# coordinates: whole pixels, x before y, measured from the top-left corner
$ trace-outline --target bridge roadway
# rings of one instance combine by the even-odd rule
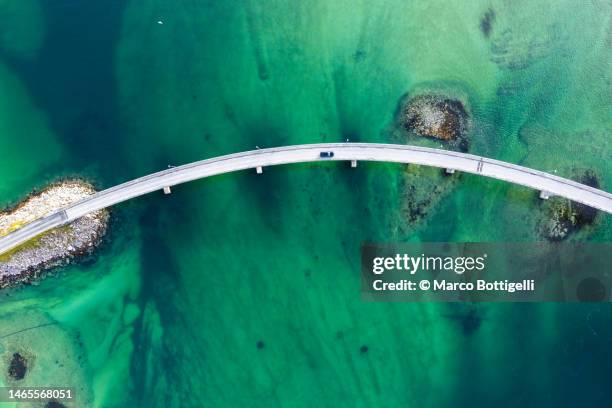
[[[259,168],[258,172],[266,166],[294,163],[324,161],[351,161],[353,165],[359,161],[375,161],[425,165],[446,169],[450,172],[455,170],[494,178],[539,190],[543,199],[554,195],[563,197],[612,214],[612,194],[554,175],[505,162],[459,152],[405,145],[363,143],[323,143],[260,149],[217,157],[172,168],[145,176],[116,186],[97,193],[45,217],[28,224],[0,238],[0,255],[44,232],[77,219],[88,213],[105,208],[148,193],[197,179],[240,170]],[[320,158],[321,151],[334,151],[334,158]]]

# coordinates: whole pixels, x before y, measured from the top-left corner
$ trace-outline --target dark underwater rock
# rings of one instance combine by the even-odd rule
[[[458,178],[447,175],[439,169],[415,165],[409,165],[404,173],[402,185],[402,201],[401,210],[403,220],[411,226],[415,226],[423,221],[437,208],[439,204],[457,184]]]
[[[54,400],[50,400],[45,404],[45,408],[65,408],[67,407],[63,404]]]
[[[540,234],[549,241],[561,241],[565,239],[570,235],[582,229],[586,226],[593,224],[597,215],[597,210],[591,207],[565,199],[557,197],[552,197],[549,201],[546,212],[546,219],[540,223],[539,230]],[[600,184],[596,174],[591,170],[587,170],[577,178],[579,182],[595,188],[599,188]]]
[[[492,25],[495,20],[496,14],[495,16],[495,11],[493,9],[489,8],[480,19],[480,29],[484,36],[488,38],[490,36],[492,28]]]
[[[8,369],[8,374],[11,379],[16,380],[21,380],[25,377],[28,368],[27,361],[20,353],[16,352],[13,355],[10,361]]]

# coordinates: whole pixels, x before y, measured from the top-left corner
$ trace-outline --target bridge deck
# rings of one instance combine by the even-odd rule
[[[293,163],[324,161],[374,161],[424,165],[476,174],[502,180],[536,189],[550,195],[560,196],[612,214],[612,194],[558,176],[505,162],[459,152],[405,145],[362,143],[325,143],[280,147],[250,151],[213,158],[176,167],[148,175],[113,187],[86,198],[55,213],[26,225],[0,239],[0,254],[5,252],[46,231],[79,218],[84,215],[148,193],[186,182],[225,173],[254,168]],[[334,151],[334,158],[320,158],[320,151]]]

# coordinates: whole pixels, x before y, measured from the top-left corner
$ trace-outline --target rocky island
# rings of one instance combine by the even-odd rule
[[[109,218],[107,210],[102,210],[87,215],[64,226],[47,232],[0,256],[0,288],[11,286],[20,282],[30,282],[40,276],[43,272],[55,267],[67,264],[79,257],[91,253],[100,242],[106,232]],[[50,214],[95,193],[95,188],[89,183],[83,180],[73,179],[55,183],[38,192],[33,193],[19,204],[0,213],[0,237],[32,221]]]
[[[436,139],[447,143],[450,147],[464,152],[468,150],[467,134],[469,129],[469,114],[461,101],[444,95],[433,93],[427,93],[402,101],[399,120],[402,127],[407,131],[423,137]]]

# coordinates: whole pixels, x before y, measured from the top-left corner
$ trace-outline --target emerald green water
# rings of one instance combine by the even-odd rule
[[[361,163],[357,169],[332,163],[266,168],[263,177],[246,171],[176,186],[170,198],[157,193],[114,208],[109,238],[94,258],[62,270],[38,284],[0,292],[0,367],[6,373],[6,356],[18,349],[36,358],[26,384],[73,386],[86,407],[308,407],[483,406],[607,405],[609,377],[612,310],[605,305],[521,304],[373,304],[360,301],[359,248],[363,242],[434,241],[539,242],[536,226],[543,208],[532,191],[467,174],[447,187],[422,221],[412,225],[403,220],[402,203],[406,198],[403,166]],[[33,189],[63,176],[84,175],[104,187],[177,164],[252,148],[326,141],[396,142],[392,127],[397,103],[405,93],[431,88],[466,99],[473,116],[470,152],[572,177],[586,169],[594,169],[604,190],[612,190],[610,77],[612,8],[608,2],[402,1],[269,1],[179,2],[167,0],[97,1],[53,0],[0,0],[0,190],[0,206],[17,202]],[[571,240],[607,242],[612,238],[612,218],[601,213],[593,225],[573,236]],[[440,179],[433,171],[420,170],[409,181],[422,190]],[[480,30],[480,19],[490,8],[495,14],[488,37]]]

